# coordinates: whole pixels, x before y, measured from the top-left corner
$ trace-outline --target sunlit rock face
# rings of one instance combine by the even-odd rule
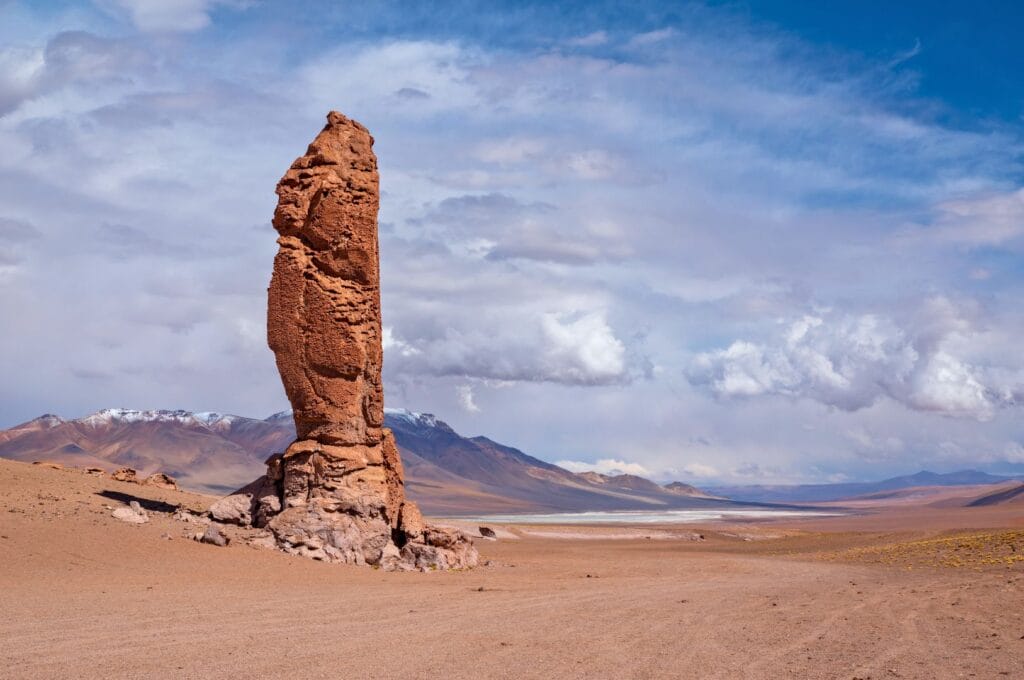
[[[377,219],[379,204],[379,181],[371,134],[362,125],[336,112],[329,113],[327,124],[301,157],[294,162],[276,187],[279,200],[272,224],[280,234],[268,299],[268,339],[294,412],[297,438],[283,453],[269,458],[267,475],[211,508],[216,519],[268,528],[280,550],[324,560],[374,565],[390,569],[440,569],[474,567],[478,557],[470,539],[461,532],[424,525],[418,508],[405,498],[401,459],[390,430],[383,428],[382,350]]]

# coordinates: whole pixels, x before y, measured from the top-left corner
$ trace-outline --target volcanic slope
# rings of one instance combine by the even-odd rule
[[[637,476],[571,472],[484,437],[464,438],[435,416],[398,409],[386,409],[385,426],[393,430],[406,470],[409,495],[429,514],[468,514],[492,512],[523,512],[731,507],[730,501],[711,497],[687,485],[663,486]],[[0,457],[27,462],[45,460],[78,467],[95,466],[110,469],[127,465],[145,474],[162,471],[177,478],[183,487],[220,494],[242,486],[261,473],[267,456],[282,451],[296,436],[290,412],[281,412],[263,420],[210,412],[109,409],[72,421],[48,414],[0,433]]]

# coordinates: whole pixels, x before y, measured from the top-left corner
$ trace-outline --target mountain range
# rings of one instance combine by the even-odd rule
[[[466,514],[498,512],[613,510],[724,507],[736,504],[680,482],[666,486],[632,475],[605,475],[591,472],[574,473],[484,437],[463,437],[434,415],[387,408],[384,424],[392,429],[403,458],[408,493],[429,514]],[[145,474],[161,471],[176,478],[183,487],[221,495],[243,486],[264,472],[264,459],[285,449],[296,436],[291,412],[277,413],[263,420],[210,412],[108,409],[71,421],[49,414],[0,432],[0,457],[23,461],[45,460],[78,467],[94,466],[110,470],[125,465]]]
[[[702,490],[680,481],[662,485],[636,475],[569,471],[482,436],[464,437],[434,415],[386,408],[385,425],[393,430],[404,461],[408,494],[429,514],[465,515],[481,513],[556,512],[734,507],[738,505],[792,504],[837,501],[869,496],[877,498],[909,488],[999,484],[1014,479],[971,470],[942,474],[925,471],[875,482],[798,485],[715,486]],[[49,414],[0,432],[0,457],[27,462],[45,460],[70,466],[112,469],[127,465],[146,475],[161,471],[176,478],[183,487],[220,495],[243,486],[264,472],[266,457],[284,450],[296,436],[291,411],[260,419],[210,412],[155,410],[106,409],[73,421]]]
[[[855,482],[826,484],[721,486],[706,487],[709,493],[737,500],[759,503],[803,503],[836,501],[881,494],[910,488],[925,487],[943,487],[998,484],[1020,479],[1020,477],[995,475],[975,470],[963,470],[949,473],[939,473],[923,471],[910,475],[899,476],[875,482]]]

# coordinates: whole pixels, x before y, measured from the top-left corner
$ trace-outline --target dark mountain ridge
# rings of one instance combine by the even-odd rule
[[[937,473],[925,470],[914,474],[899,476],[875,482],[856,482],[827,484],[725,486],[705,487],[707,492],[741,501],[771,503],[794,503],[838,501],[915,487],[934,486],[959,486],[985,484],[997,484],[1019,478],[1012,476],[999,476],[975,470],[963,470],[947,473]]]

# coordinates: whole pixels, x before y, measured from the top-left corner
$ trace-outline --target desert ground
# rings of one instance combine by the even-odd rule
[[[74,470],[0,461],[0,674],[6,678],[434,678],[1024,678],[1024,506],[1017,504],[973,508],[875,504],[846,517],[675,527],[499,527],[499,540],[477,540],[485,567],[450,573],[385,573],[368,568],[319,563],[245,545],[239,535],[224,549],[189,539],[201,526],[173,518],[174,507],[205,508],[211,497],[120,482]],[[133,499],[148,509],[150,522],[133,526],[113,518],[112,511]]]

